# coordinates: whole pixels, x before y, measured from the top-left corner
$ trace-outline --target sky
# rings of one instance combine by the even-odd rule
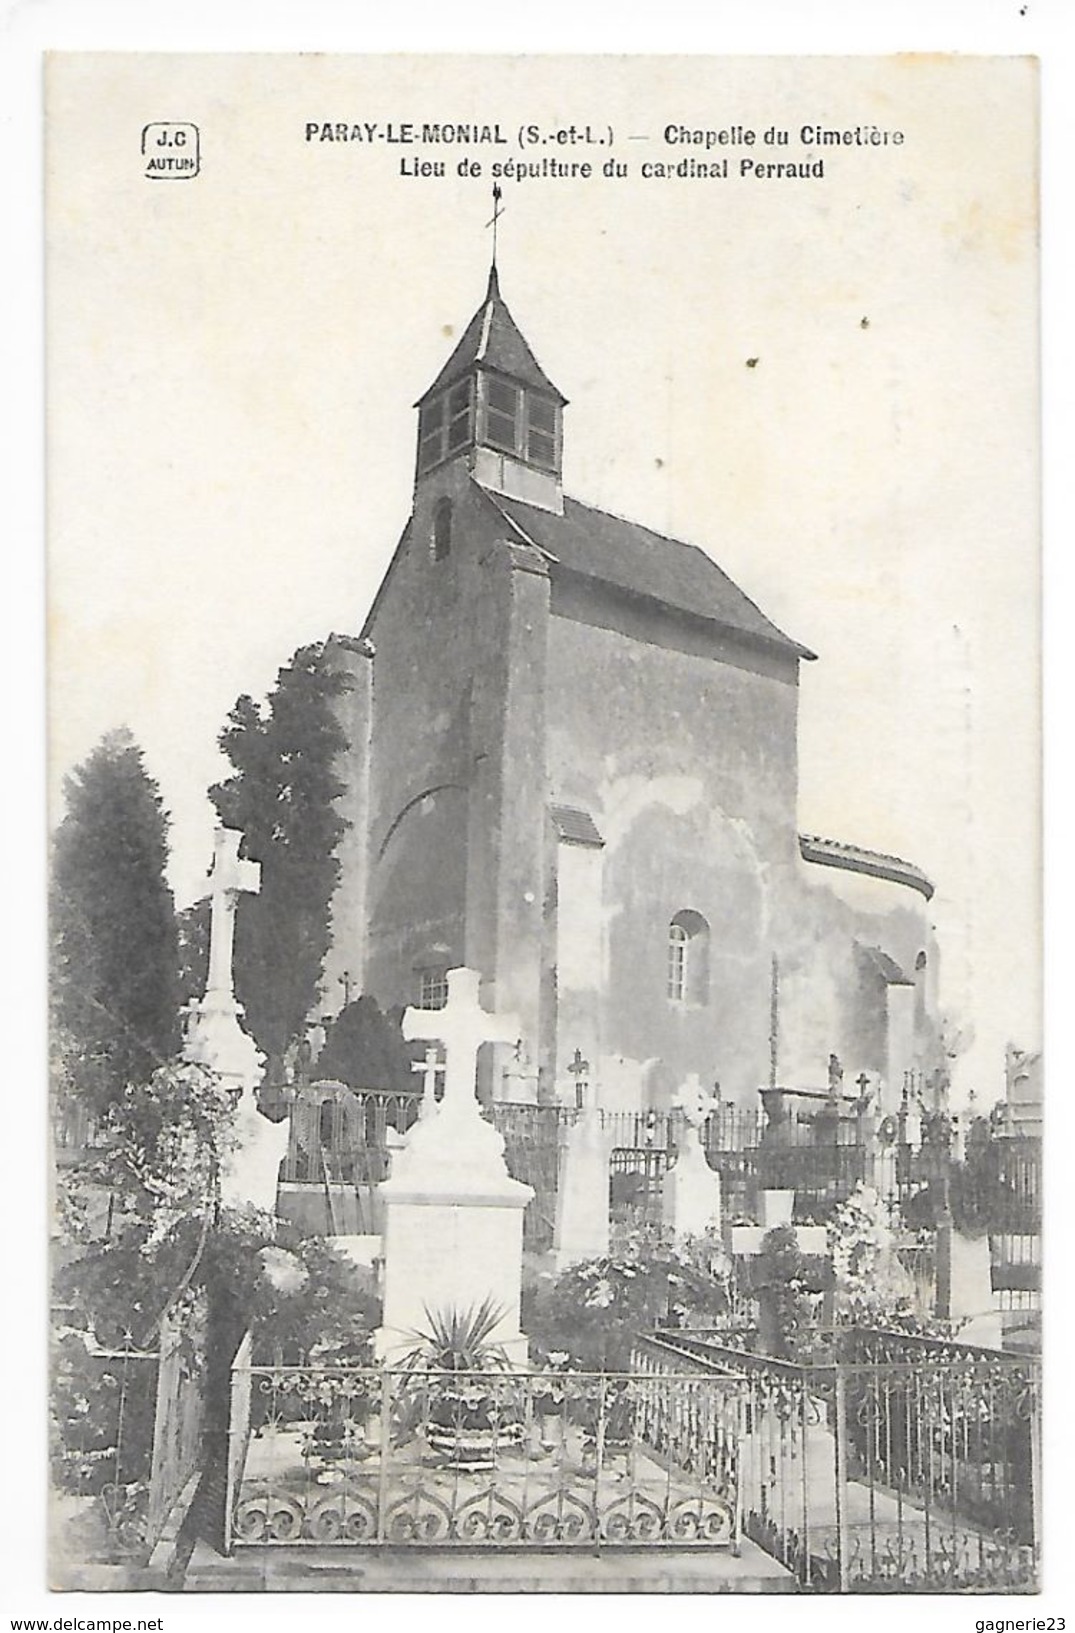
[[[62,812],[62,777],[116,724],[133,729],[172,818],[172,880],[180,905],[198,894],[210,857],[213,816],[204,790],[226,770],[214,741],[238,694],[263,695],[298,644],[359,628],[410,509],[417,397],[431,381],[482,296],[489,262],[491,161],[624,162],[628,177],[505,179],[498,257],[503,293],[544,368],[570,400],[564,431],[566,491],[706,548],[775,622],[820,655],[801,675],[799,828],[909,858],[935,880],[943,1006],[968,1033],[956,1083],[989,1104],[1002,1092],[1004,1043],[1040,1043],[1039,451],[1035,68],[1029,61],[921,56],[885,60],[665,58],[56,57],[47,80],[49,712],[52,818]],[[458,149],[307,138],[307,125],[410,122],[499,123],[507,145]],[[142,128],[169,120],[198,125],[201,170],[189,180],[147,178]],[[728,178],[642,177],[641,165],[728,158]],[[802,126],[887,132],[885,145],[803,144]],[[823,177],[760,177],[740,164],[821,160]],[[728,134],[712,146],[664,139],[666,127]],[[444,159],[445,177],[401,174],[401,164]],[[588,126],[603,146],[556,137]],[[481,178],[456,173],[465,154],[483,165]],[[764,141],[771,128],[789,131],[787,148]],[[530,124],[547,140],[518,145]]]

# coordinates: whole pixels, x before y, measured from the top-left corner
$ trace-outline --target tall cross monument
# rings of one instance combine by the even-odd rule
[[[213,864],[209,877],[211,889],[211,924],[207,982],[204,997],[189,1007],[183,1057],[214,1072],[238,1091],[234,1128],[235,1144],[221,1176],[221,1197],[226,1205],[238,1208],[251,1205],[270,1213],[275,1209],[278,1169],[287,1147],[287,1123],[272,1124],[258,1110],[253,1093],[262,1077],[264,1058],[242,1024],[242,1009],[235,998],[233,976],[234,925],[239,896],[260,890],[260,864],[239,858],[242,833],[221,827],[215,831]]]

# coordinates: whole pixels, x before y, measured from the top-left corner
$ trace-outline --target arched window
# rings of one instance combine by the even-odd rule
[[[707,1002],[709,990],[709,927],[706,920],[697,912],[687,909],[677,913],[669,924],[667,942],[667,997],[673,1002],[701,1006]]]
[[[432,550],[433,560],[443,560],[449,556],[451,547],[452,515],[452,507],[450,499],[442,498],[435,506],[433,514],[433,529]]]

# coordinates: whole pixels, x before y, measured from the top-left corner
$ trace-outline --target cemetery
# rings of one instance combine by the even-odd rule
[[[774,623],[705,550],[563,492],[563,395],[544,371],[502,297],[494,251],[484,298],[419,401],[412,510],[360,630],[298,649],[263,702],[240,695],[218,739],[233,773],[207,790],[218,819],[207,895],[178,915],[165,878],[167,816],[132,740],[109,739],[68,786],[73,808],[57,830],[54,915],[56,1224],[52,1428],[54,1587],[184,1591],[676,1591],[804,1594],[1032,1592],[1039,1580],[1041,1131],[1038,1057],[1010,1049],[1003,1101],[953,1103],[951,1017],[941,1012],[933,882],[905,857],[798,829],[800,677],[817,655]],[[875,808],[884,815],[892,766],[879,757]]]
[[[204,1225],[195,1261],[227,1219],[247,1221],[244,1274],[280,1299],[215,1354],[206,1332],[222,1293],[188,1275],[151,1333],[115,1335],[92,1360],[113,1404],[66,1500],[68,1548],[82,1539],[70,1586],[124,1580],[196,1591],[328,1585],[358,1590],[373,1558],[379,1587],[406,1589],[414,1560],[463,1559],[471,1587],[534,1586],[534,1553],[560,1560],[546,1586],[585,1587],[589,1561],[623,1553],[635,1585],[752,1592],[1031,1591],[1040,1542],[1039,1364],[1031,1319],[1002,1309],[993,1284],[1005,1241],[1034,1234],[1040,1220],[1032,1143],[982,1119],[944,1141],[928,1139],[913,1082],[891,1135],[872,1112],[868,1081],[848,1096],[837,1061],[821,1098],[770,1089],[756,1118],[725,1104],[690,1073],[665,1115],[605,1111],[588,1073],[576,1072],[571,1105],[478,1100],[479,1052],[518,1036],[518,1018],[484,1009],[478,971],[452,969],[440,1007],[405,1011],[402,1038],[419,1052],[411,1095],[318,1080],[313,1058],[275,1096],[276,1122],[258,1107],[264,1068],[234,997],[230,954],[236,903],[259,882],[232,832],[217,835],[207,991],[189,1010],[182,1080],[193,1100],[207,1083],[227,1104],[215,1224]],[[273,1215],[300,1170],[314,1189],[314,1146],[320,1158],[321,1228],[299,1232]],[[317,1310],[320,1281],[355,1293],[333,1338]],[[304,1315],[279,1315],[301,1295]]]

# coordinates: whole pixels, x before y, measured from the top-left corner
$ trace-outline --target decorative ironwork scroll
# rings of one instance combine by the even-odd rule
[[[738,1471],[739,1381],[653,1371],[634,1375],[540,1373],[448,1374],[317,1367],[251,1368],[250,1425],[243,1466],[232,1496],[231,1537],[236,1546],[355,1544],[567,1547],[588,1546],[738,1547]]]

